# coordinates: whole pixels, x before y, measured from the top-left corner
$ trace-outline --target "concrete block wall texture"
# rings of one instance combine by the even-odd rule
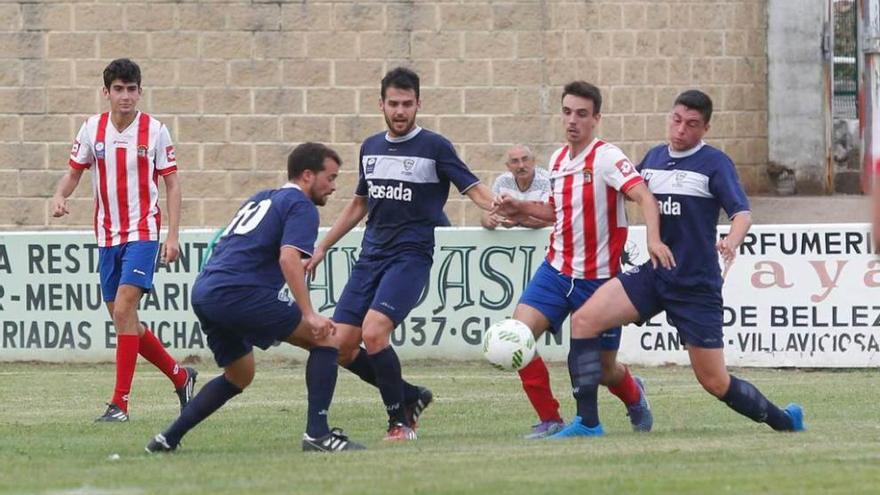
[[[708,140],[731,154],[749,193],[767,192],[766,0],[422,1],[283,1],[67,2],[63,0],[50,3],[0,3],[0,228],[90,228],[93,206],[91,185],[87,174],[72,198],[72,216],[54,220],[48,213],[48,200],[60,175],[66,170],[70,143],[85,117],[107,108],[100,92],[102,68],[113,58],[127,56],[141,64],[144,80],[141,108],[168,124],[176,144],[184,193],[183,226],[223,226],[244,199],[257,189],[283,183],[286,153],[297,143],[313,139],[335,146],[345,161],[336,196],[322,211],[323,224],[329,225],[353,193],[359,144],[364,138],[385,128],[378,106],[380,76],[399,64],[416,69],[422,77],[421,125],[446,134],[472,169],[488,183],[503,171],[504,150],[517,141],[530,144],[543,164],[563,139],[558,113],[562,84],[580,78],[599,84],[605,99],[599,136],[621,146],[635,162],[664,138],[666,114],[677,92],[696,86],[713,96],[716,110]],[[479,210],[452,190],[447,212],[454,225],[478,225]]]

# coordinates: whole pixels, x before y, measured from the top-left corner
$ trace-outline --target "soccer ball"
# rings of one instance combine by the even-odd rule
[[[518,320],[510,319],[505,319],[494,324],[485,331],[483,338],[483,353],[485,357],[495,368],[505,371],[514,371],[519,370],[529,364],[536,354],[536,344],[532,333],[528,326]]]

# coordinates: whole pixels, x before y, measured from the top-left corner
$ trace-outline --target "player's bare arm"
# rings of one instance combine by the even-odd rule
[[[168,214],[168,231],[167,236],[162,248],[161,259],[163,263],[172,263],[180,257],[179,232],[180,216],[182,200],[182,195],[179,176],[176,172],[167,175],[163,176],[166,192],[166,198]]]
[[[717,242],[716,247],[721,255],[723,260],[726,265],[730,265],[735,259],[737,250],[752,225],[751,212],[745,211],[734,215],[728,235]]]
[[[528,218],[524,218],[516,224],[528,228],[542,228],[552,226],[554,223],[554,221],[549,221],[529,216]]]
[[[479,183],[469,188],[465,193],[475,204],[485,211],[489,211],[493,210],[494,205],[493,201],[494,197],[490,189],[482,183]]]
[[[669,247],[661,241],[660,232],[659,210],[657,201],[645,183],[640,183],[628,190],[625,194],[628,198],[638,204],[645,220],[647,232],[647,244],[650,257],[655,268],[659,264],[665,268],[669,269],[676,266],[673,254]]]
[[[61,217],[69,213],[67,199],[77,187],[82,175],[83,170],[70,168],[61,179],[58,184],[55,192],[50,202],[50,211],[54,217]]]
[[[283,246],[280,251],[279,263],[286,282],[292,293],[294,299],[302,312],[303,318],[309,325],[313,337],[319,341],[335,333],[335,326],[331,320],[314,311],[310,298],[310,294],[306,282],[301,252],[296,248],[289,246]]]
[[[305,266],[305,271],[310,274],[323,259],[328,249],[332,247],[340,239],[357,225],[366,215],[368,211],[367,196],[354,196],[350,202],[348,203],[330,229],[316,248],[314,254],[308,261]]]
[[[519,200],[507,195],[502,195],[497,202],[497,212],[506,217],[511,219],[523,221],[530,218],[552,225],[555,221],[556,217],[555,210],[551,204],[547,202]]]

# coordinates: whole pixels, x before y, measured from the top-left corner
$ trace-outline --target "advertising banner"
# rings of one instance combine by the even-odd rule
[[[880,365],[880,261],[872,252],[870,226],[863,224],[753,226],[734,263],[725,269],[724,295],[725,351],[730,366],[867,367]],[[108,361],[114,358],[116,341],[113,325],[102,300],[97,270],[98,252],[92,232],[0,232],[0,361]],[[478,228],[438,228],[431,279],[427,287],[411,287],[422,294],[419,304],[391,336],[401,358],[480,359],[482,332],[495,321],[511,316],[525,285],[543,260],[549,240],[549,230],[520,229],[488,231]],[[197,355],[208,360],[211,356],[190,305],[191,286],[207,255],[215,230],[192,230],[181,233],[182,258],[171,265],[157,267],[154,290],[141,299],[140,319],[158,335],[176,358]],[[687,354],[673,328],[662,313],[644,324],[624,327],[620,360],[638,365],[687,364]],[[355,230],[336,245],[319,267],[311,284],[312,305],[331,316],[357,255],[362,231]],[[644,227],[632,227],[622,266],[627,270],[647,260]],[[540,353],[549,360],[565,360],[570,330],[567,322],[561,335],[546,334],[539,342]],[[285,344],[269,351],[280,355],[301,356],[305,353]]]

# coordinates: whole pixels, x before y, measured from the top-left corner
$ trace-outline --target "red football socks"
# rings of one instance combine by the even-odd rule
[[[174,384],[175,390],[183,387],[186,382],[187,377],[187,373],[185,369],[179,366],[176,360],[170,356],[161,342],[149,329],[145,329],[144,335],[140,337],[140,346],[139,351],[141,355],[165,374]]]
[[[613,386],[609,386],[608,390],[620,399],[625,405],[629,406],[638,403],[641,397],[641,392],[637,384],[631,375],[628,367],[624,366],[625,372],[623,379],[617,384]]]
[[[137,361],[140,338],[136,335],[117,335],[116,362],[116,381],[113,398],[112,397],[111,402],[127,413],[128,410],[129,395]]]
[[[540,356],[536,356],[529,365],[519,371],[520,376],[524,390],[541,421],[562,421],[559,411],[559,403],[554,397],[551,389],[550,382],[549,372],[543,360]]]

